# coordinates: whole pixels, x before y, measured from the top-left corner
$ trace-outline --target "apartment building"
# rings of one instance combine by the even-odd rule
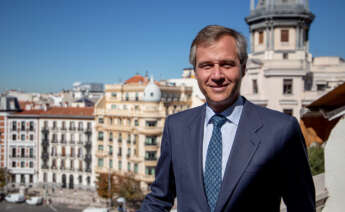
[[[167,115],[187,109],[191,106],[191,102],[192,88],[184,86],[174,86],[168,83],[160,83],[142,76],[136,75],[122,84],[105,85],[105,96],[100,99],[95,106],[96,134],[95,157],[95,173],[104,173],[115,172],[119,174],[124,174],[128,172],[134,173],[136,178],[141,182],[141,186],[145,191],[154,180],[155,170],[160,152],[160,146],[165,119]]]

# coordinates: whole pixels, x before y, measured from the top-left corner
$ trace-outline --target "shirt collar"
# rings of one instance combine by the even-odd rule
[[[240,118],[242,112],[243,104],[243,99],[240,95],[235,102],[234,104],[233,104],[222,112],[220,114],[227,118],[227,120],[234,124],[238,126]],[[210,120],[212,117],[212,116],[216,114],[210,106],[206,103],[206,110],[205,121],[205,125],[206,127],[208,123],[209,125]]]

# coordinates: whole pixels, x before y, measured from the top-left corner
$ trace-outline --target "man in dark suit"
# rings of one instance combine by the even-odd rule
[[[178,212],[249,212],[256,211],[260,212],[279,211],[282,197],[289,212],[299,211],[308,212],[315,211],[315,193],[314,186],[308,163],[305,143],[296,119],[282,113],[254,105],[239,94],[242,77],[245,75],[247,56],[247,47],[245,38],[239,33],[234,30],[213,24],[202,29],[192,43],[190,55],[190,62],[194,66],[196,79],[201,90],[205,96],[207,104],[169,116],[166,120],[161,145],[161,155],[156,170],[156,178],[151,187],[151,192],[146,197],[142,204],[140,211],[145,212],[152,212],[169,211],[173,205],[176,196]]]

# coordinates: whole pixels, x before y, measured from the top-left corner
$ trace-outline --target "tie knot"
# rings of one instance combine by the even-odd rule
[[[221,115],[215,114],[211,119],[211,121],[214,125],[215,126],[219,128],[221,128],[224,123],[226,122],[226,118],[225,117]]]

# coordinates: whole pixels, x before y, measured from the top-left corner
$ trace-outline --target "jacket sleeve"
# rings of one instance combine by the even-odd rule
[[[147,195],[142,203],[141,207],[139,212],[157,212],[170,211],[174,203],[174,200],[176,196],[175,180],[174,175],[172,164],[172,153],[170,137],[169,132],[169,116],[166,120],[164,128],[163,135],[161,143],[161,154],[158,163],[156,167],[156,171],[155,180],[151,186],[151,192]]]
[[[288,212],[295,212],[299,211],[308,212],[315,212],[315,190],[313,181],[309,165],[308,158],[305,141],[300,129],[297,119],[293,118],[286,130],[286,140],[285,147],[283,150],[281,171],[282,169],[282,196]]]

